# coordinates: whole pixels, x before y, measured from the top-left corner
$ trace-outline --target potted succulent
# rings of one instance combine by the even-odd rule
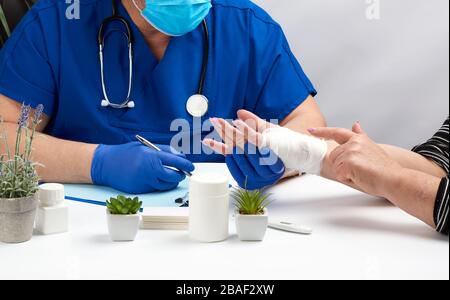
[[[140,224],[140,217],[139,213],[142,206],[142,202],[140,202],[138,197],[132,198],[128,198],[124,196],[119,196],[115,198],[112,198],[106,203],[107,207],[107,219],[109,234],[113,241],[134,241],[138,232]]]
[[[231,194],[234,201],[235,208],[235,213],[236,227],[239,239],[242,241],[263,241],[268,225],[268,213],[267,206],[271,203],[269,194],[266,194],[260,190],[234,189]]]
[[[36,170],[36,163],[33,163],[31,158],[32,152],[32,146],[36,130],[43,112],[43,106],[39,105],[36,109],[33,118],[30,117],[31,107],[22,105],[18,126],[14,153],[10,150],[3,122],[0,115],[0,143],[4,144],[5,154],[0,152],[0,241],[7,243],[19,243],[31,240],[38,203],[38,191],[39,179]],[[28,128],[31,122],[31,129]],[[24,139],[25,146],[22,145]]]

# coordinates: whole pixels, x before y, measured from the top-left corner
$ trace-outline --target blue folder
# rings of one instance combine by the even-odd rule
[[[137,196],[143,203],[143,207],[178,207],[181,205],[176,203],[176,199],[183,198],[187,195],[189,182],[187,178],[185,181],[181,182],[177,188],[171,191],[165,192],[157,192],[148,194],[136,195],[129,195],[111,188],[107,187],[91,185],[65,184],[65,194],[67,200],[97,205],[106,205],[106,201],[113,197],[120,195],[123,195],[129,197],[133,197]]]

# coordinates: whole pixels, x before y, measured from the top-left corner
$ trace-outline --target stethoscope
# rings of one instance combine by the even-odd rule
[[[98,34],[99,53],[101,74],[101,80],[103,96],[104,99],[101,102],[101,107],[110,107],[116,109],[130,109],[136,107],[135,102],[131,98],[133,75],[133,49],[134,39],[130,24],[127,20],[119,15],[118,5],[117,0],[112,0],[113,7],[112,15],[104,20],[101,24]],[[105,47],[105,29],[111,22],[120,22],[125,27],[126,31],[123,35],[126,35],[128,47],[129,69],[129,75],[128,90],[126,98],[122,103],[113,103],[108,96],[105,80],[104,71],[104,56],[103,52]],[[186,102],[186,110],[192,117],[197,118],[203,117],[208,112],[209,106],[209,100],[204,94],[204,89],[207,71],[209,56],[209,32],[206,20],[203,20],[202,24],[205,38],[204,47],[204,51],[201,74],[197,94],[192,95]]]

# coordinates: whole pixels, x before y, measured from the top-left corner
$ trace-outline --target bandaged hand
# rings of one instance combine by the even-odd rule
[[[306,173],[316,175],[320,175],[323,161],[325,158],[328,150],[328,146],[326,142],[320,139],[296,132],[287,128],[277,126],[267,129],[262,133],[261,140],[259,147],[268,147],[282,160],[287,168],[296,170],[302,173]],[[237,123],[242,130],[253,130],[241,121]]]
[[[212,121],[220,125],[219,131],[224,143],[206,139],[204,143],[216,151],[225,155],[232,153],[233,147],[240,147],[245,148],[246,143],[250,143],[257,146],[260,149],[270,149],[275,155],[281,159],[287,169],[297,170],[298,172],[320,175],[323,162],[326,156],[328,149],[328,145],[325,141],[272,124],[261,119],[249,112],[241,110],[238,114],[239,120],[234,121],[232,126],[224,120],[218,119]]]

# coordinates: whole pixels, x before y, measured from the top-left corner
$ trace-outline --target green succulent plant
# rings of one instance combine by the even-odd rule
[[[116,215],[133,215],[137,214],[140,210],[142,206],[143,203],[141,201],[140,202],[138,197],[132,198],[130,198],[120,195],[115,198],[110,198],[110,200],[106,202],[107,208],[111,214]]]
[[[236,188],[231,192],[231,196],[234,201],[234,204],[239,213],[243,215],[260,215],[264,214],[264,210],[273,202],[270,199],[271,194],[267,194],[260,190],[254,190],[250,191],[245,188],[244,189]]]

